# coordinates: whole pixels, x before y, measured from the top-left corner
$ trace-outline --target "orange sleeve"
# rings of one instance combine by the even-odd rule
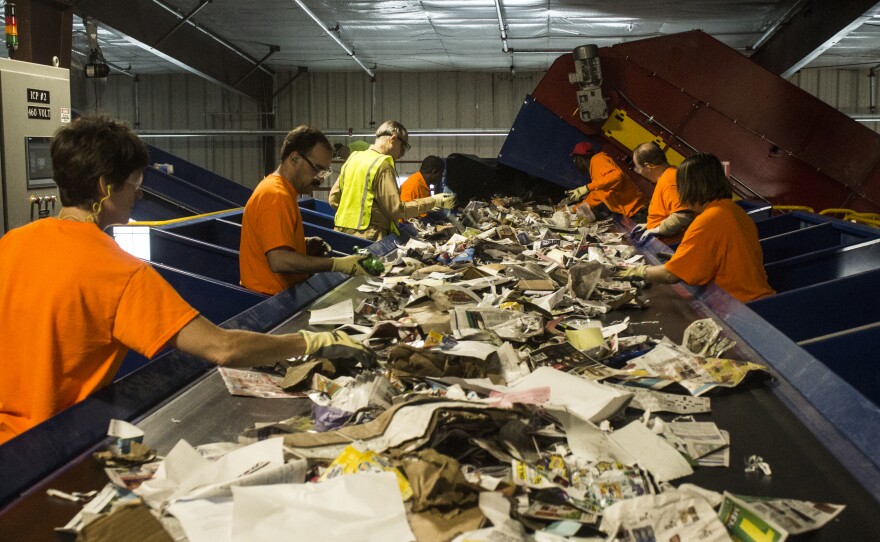
[[[403,203],[430,196],[430,192],[424,179],[420,172],[416,172],[409,177],[407,179],[401,186],[400,191],[400,199]]]
[[[653,228],[657,226],[673,213],[688,209],[680,203],[680,197],[677,190],[676,178],[675,176],[676,172],[675,168],[668,168],[659,178],[657,183],[649,205],[647,223],[647,228]]]
[[[254,210],[253,232],[259,239],[259,243],[264,254],[274,249],[285,247],[305,255],[305,245],[304,232],[300,214],[290,198],[272,192],[265,197]]]
[[[276,294],[307,279],[309,274],[288,274],[274,273],[269,266],[265,253],[278,248],[289,248],[301,254],[306,254],[306,248],[303,223],[296,199],[296,194],[291,187],[288,192],[283,180],[278,177],[271,176],[261,182],[247,203],[244,211],[239,259],[240,275],[241,284],[246,288],[269,295]]]
[[[188,304],[152,267],[143,266],[131,279],[125,289],[118,305],[112,335],[123,344],[150,358],[162,349],[169,340],[198,315],[197,311]]]
[[[400,192],[400,198],[402,202],[412,201],[412,200],[416,199],[415,192],[417,189],[415,181],[412,175],[401,185]]]
[[[623,173],[611,157],[604,153],[598,153],[590,159],[590,182],[587,186],[591,191],[598,190],[609,190],[613,188],[623,180]]]
[[[744,302],[774,294],[768,282],[756,226],[744,211],[729,199],[723,199],[710,203],[696,218],[686,231],[683,239],[672,258],[665,264],[665,268],[690,285],[702,285],[713,282],[735,298]]]
[[[626,216],[631,216],[644,206],[643,196],[635,185],[611,157],[601,152],[593,156],[590,161],[590,171],[591,181],[587,186],[590,190],[584,201],[593,208],[601,203],[606,205],[611,211]]]
[[[688,229],[673,256],[665,265],[666,269],[690,285],[704,285],[711,281],[718,274],[719,253],[719,241],[716,234],[705,219],[700,221],[701,216],[698,216]]]

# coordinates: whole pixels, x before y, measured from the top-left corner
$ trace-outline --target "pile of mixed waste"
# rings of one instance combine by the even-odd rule
[[[843,506],[786,499],[752,499],[680,482],[697,469],[730,469],[729,433],[710,420],[712,389],[736,387],[749,373],[765,371],[759,364],[724,356],[736,346],[712,319],[694,321],[680,339],[630,334],[630,316],[645,304],[637,284],[612,279],[612,272],[639,263],[642,258],[611,220],[588,223],[566,210],[501,197],[489,202],[472,201],[450,224],[416,224],[420,234],[383,256],[385,274],[361,282],[356,298],[312,311],[310,325],[317,329],[342,329],[377,353],[378,364],[364,368],[346,360],[292,359],[263,373],[276,395],[257,389],[256,396],[308,396],[313,415],[247,428],[237,442],[194,449],[182,440],[163,460],[107,468],[116,485],[106,491],[115,498],[131,489],[169,531],[193,540],[281,540],[294,529],[303,540],[468,540],[750,540],[747,525],[759,525],[776,540],[820,527],[839,514]],[[248,394],[242,371],[220,369],[235,393]],[[770,466],[753,456],[746,467],[769,476]],[[210,515],[214,530],[205,531],[205,515]]]

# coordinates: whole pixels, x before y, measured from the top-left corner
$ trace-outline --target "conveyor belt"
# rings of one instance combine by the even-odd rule
[[[880,508],[872,497],[781,402],[771,388],[776,385],[768,381],[754,381],[734,390],[712,394],[712,414],[699,416],[697,420],[711,420],[731,433],[731,467],[727,469],[702,468],[680,482],[691,482],[707,488],[743,494],[793,498],[846,504],[847,508],[836,520],[815,534],[811,541],[871,540],[880,537]],[[277,400],[233,397],[228,394],[217,371],[212,371],[137,423],[146,433],[146,442],[166,454],[180,438],[194,445],[218,441],[234,441],[238,432],[256,422],[274,421],[308,412],[308,399],[285,399]],[[52,528],[63,524],[77,512],[78,505],[47,497],[44,489],[53,487],[67,491],[85,491],[102,487],[108,481],[103,472],[88,455],[76,459],[52,479],[39,484],[0,515],[0,540],[58,540]],[[678,342],[688,323],[709,313],[700,302],[682,300],[689,293],[678,286],[654,285],[648,292],[650,308],[618,310],[606,316],[607,323],[628,316],[632,319],[630,334],[666,335]],[[355,291],[359,278],[344,283],[315,301],[311,307],[321,308],[347,298],[359,299],[365,295]],[[772,466],[773,474],[767,478],[744,474],[742,461],[752,454],[760,455]],[[309,312],[302,311],[279,325],[272,333],[291,332],[305,327]]]

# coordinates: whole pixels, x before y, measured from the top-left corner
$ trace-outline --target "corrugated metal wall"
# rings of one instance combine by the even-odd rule
[[[261,126],[256,103],[224,89],[199,77],[182,74],[141,76],[137,91],[139,108],[140,129],[160,129],[191,130],[210,129],[257,129]],[[259,137],[234,137],[188,138],[144,138],[147,142],[242,184],[253,186],[260,180],[262,148]],[[103,87],[98,86],[97,109],[120,119],[135,127],[135,84],[133,79],[125,76],[111,76]],[[90,101],[94,105],[94,88],[89,88]],[[95,108],[90,108],[83,113],[93,112]]]
[[[368,77],[362,73],[332,73],[310,72],[298,77],[278,95],[276,127],[282,131],[306,122],[325,130],[371,131],[384,120],[397,119],[413,131],[421,129],[499,129],[505,132],[512,125],[524,97],[534,89],[543,76],[544,72],[500,73],[453,72],[384,72],[377,74],[374,96]],[[176,74],[140,77],[139,94],[140,128],[145,129],[230,129],[259,130],[261,123],[257,104],[196,76]],[[148,138],[148,142],[251,188],[264,176],[260,136],[224,136],[189,138]],[[867,113],[869,106],[869,70],[838,69],[800,70],[790,81],[844,113]],[[432,137],[411,137],[413,148],[397,167],[402,175],[416,171],[422,157],[432,154],[444,157],[452,153],[463,153],[486,157],[495,157],[504,141],[504,136],[482,137]],[[135,125],[134,80],[124,76],[111,76],[108,81],[89,88],[90,103],[94,104],[95,87],[99,93],[98,109]],[[277,87],[293,78],[293,73],[278,73]],[[880,123],[867,123],[867,127],[880,132]],[[332,142],[346,142],[344,137],[331,137]]]
[[[801,89],[818,98],[841,112],[848,114],[869,114],[870,98],[870,81],[868,69],[804,69],[793,75],[790,81]],[[872,131],[880,131],[880,123],[876,122],[862,123]]]
[[[444,72],[430,73],[378,73],[375,85],[375,102],[369,78],[364,73],[311,73],[298,77],[277,96],[278,114],[276,124],[279,130],[286,130],[304,122],[325,130],[373,131],[384,120],[397,119],[414,132],[420,129],[481,129],[496,128],[506,132],[512,125],[524,97],[531,92],[543,76],[543,72],[507,73]],[[236,129],[259,130],[261,122],[257,104],[195,76],[185,75],[140,76],[139,93],[140,127],[144,130],[167,129]],[[264,176],[259,136],[187,138],[148,138],[148,142],[246,186],[253,187]],[[430,137],[411,137],[412,148],[397,167],[401,176],[416,171],[422,158],[430,154],[445,157],[452,153],[463,153],[486,157],[495,157],[504,141],[504,136],[484,137]],[[98,102],[98,109],[135,125],[134,79],[115,75],[107,82]],[[276,79],[279,87],[289,81],[294,73],[279,73]],[[346,142],[344,137],[331,137],[332,142]]]

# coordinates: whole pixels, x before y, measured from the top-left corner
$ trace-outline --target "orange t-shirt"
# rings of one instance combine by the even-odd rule
[[[677,190],[676,177],[676,168],[670,166],[662,173],[657,182],[648,208],[647,224],[647,228],[653,228],[659,226],[667,217],[676,212],[688,209],[680,203],[680,198]],[[673,244],[679,242],[683,237],[683,232],[671,237],[665,237],[661,239],[668,244]]]
[[[609,155],[603,152],[598,152],[590,159],[590,174],[591,182],[586,186],[590,191],[582,202],[592,207],[604,204],[613,212],[629,217],[636,213],[644,206],[642,193]]]
[[[673,256],[665,265],[666,269],[690,285],[703,285],[712,281],[735,298],[744,302],[771,295],[775,293],[768,283],[756,226],[744,211],[730,199],[721,199],[709,203],[690,225]]]
[[[150,265],[123,251],[112,238],[93,224],[47,218],[10,231],[0,241],[0,326],[4,335],[0,350],[0,443],[38,424],[111,382],[122,360],[130,348],[147,357],[152,357],[198,314]]]
[[[401,185],[400,192],[400,200],[403,202],[413,201],[413,200],[431,196],[430,190],[420,171],[417,171],[406,179],[406,181]]]
[[[400,198],[401,202],[406,202],[431,196],[430,190],[420,171],[417,171],[406,179],[400,188]],[[424,217],[428,214],[422,214],[418,217]]]
[[[269,266],[266,253],[274,249],[286,247],[306,256],[306,244],[302,219],[297,200],[298,194],[293,186],[278,175],[272,174],[261,181],[247,202],[243,215],[239,262],[241,284],[248,289],[270,295],[274,295],[306,280],[310,275],[303,273],[274,273]]]

